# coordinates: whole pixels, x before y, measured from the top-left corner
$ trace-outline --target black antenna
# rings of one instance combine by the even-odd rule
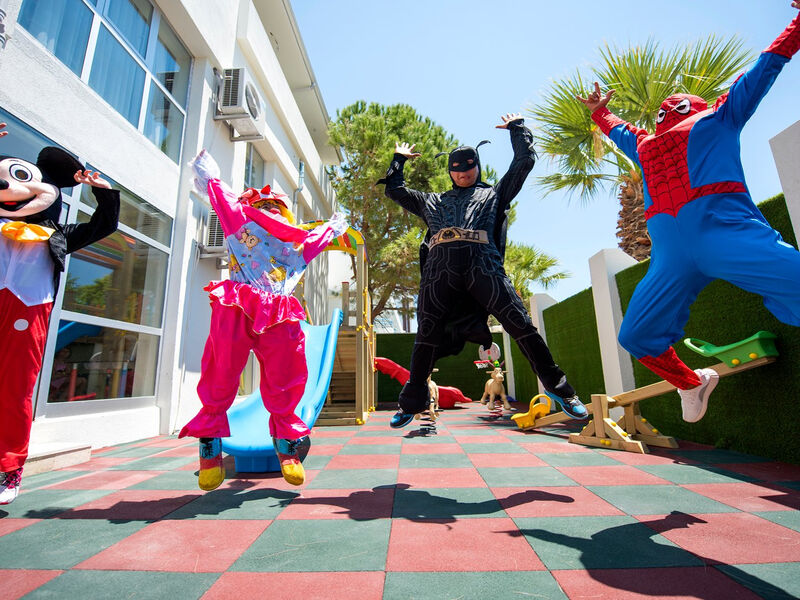
[[[476,150],[481,146],[485,144],[491,143],[491,141],[489,140],[481,140],[483,141],[479,142],[475,148]]]

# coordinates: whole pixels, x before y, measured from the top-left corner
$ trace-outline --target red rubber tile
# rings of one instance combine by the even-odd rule
[[[492,434],[482,435],[458,435],[458,431],[453,433],[456,442],[463,444],[492,443],[508,443],[508,440],[505,436]]]
[[[485,454],[468,454],[469,458],[475,467],[479,468],[496,467],[530,467],[549,466],[545,461],[533,455],[519,453],[515,454],[495,453],[487,453]]]
[[[670,482],[634,467],[625,465],[610,465],[606,466],[566,467],[556,467],[559,471],[583,486],[645,485],[669,485]]]
[[[101,470],[129,462],[138,459],[133,458],[113,457],[104,457],[100,456],[91,458],[89,461],[79,464],[63,468],[62,470],[69,471],[78,471]]]
[[[58,514],[55,518],[74,519],[140,520],[157,520],[201,496],[203,492],[189,492],[185,490],[121,490]]]
[[[8,518],[0,519],[0,536],[2,536],[24,528],[41,521],[41,519],[19,518]]]
[[[734,581],[716,569],[704,567],[671,567],[669,568],[635,569],[561,570],[555,570],[551,573],[570,600],[648,600],[656,597],[662,600],[737,600],[758,600],[759,596]]]
[[[494,571],[535,571],[546,569],[527,541],[510,518],[471,518],[460,520],[440,520],[412,521],[397,519],[392,522],[386,566],[386,571],[453,572]]]
[[[538,517],[599,516],[618,516],[624,513],[587,489],[577,486],[566,486],[562,487],[546,487],[521,490],[520,488],[490,488],[509,517],[515,518]]]
[[[233,598],[240,600],[261,600],[267,596],[271,600],[296,600],[299,596],[306,600],[381,600],[383,596],[384,572],[370,572],[282,573],[245,573],[229,572],[223,574],[208,591],[201,600],[229,600]]]
[[[784,481],[800,481],[800,465],[794,465],[777,462],[754,462],[756,463],[732,464],[723,464],[722,468],[760,480],[773,482]]]
[[[518,443],[519,446],[534,454],[557,453],[564,453],[571,452],[575,453],[586,452],[593,452],[586,447],[576,444],[553,442],[540,442],[538,443]]]
[[[458,443],[440,443],[432,444],[411,443],[402,445],[401,454],[462,454],[465,452]]]
[[[800,510],[800,492],[792,490],[781,491],[757,484],[743,482],[739,483],[688,484],[681,486],[687,489],[746,512],[773,511]]]
[[[393,436],[358,436],[351,439],[347,444],[354,445],[370,445],[374,444],[385,445],[400,445],[402,442],[402,438]]]
[[[309,453],[310,456],[331,456],[337,454],[342,448],[344,444],[324,444],[316,445],[312,444]]]
[[[473,488],[486,487],[486,483],[475,468],[401,468],[398,472],[398,483],[404,483],[417,488],[452,488],[459,487]]]
[[[220,520],[201,520],[159,521],[147,526],[125,539],[77,565],[75,569],[190,572],[225,572],[267,527],[272,521]]]
[[[688,517],[682,514],[671,515],[667,517],[637,516],[636,518],[674,543],[711,563],[736,564],[787,562],[800,562],[800,533],[750,514],[742,513],[720,513],[718,514],[701,514]],[[703,522],[690,522],[700,518]]]
[[[696,464],[692,461],[688,461],[674,455],[663,455],[651,453],[647,454],[640,454],[631,452],[619,451],[601,451],[599,453],[624,464],[635,466],[642,465],[675,464],[679,458],[681,463],[688,464]]]
[[[20,569],[6,570],[0,569],[0,581],[2,581],[2,597],[6,600],[16,600],[22,597],[63,573],[63,571],[57,570],[34,570]]]
[[[333,469],[351,469],[355,468],[364,469],[389,468],[398,468],[400,459],[399,454],[388,455],[376,454],[368,454],[364,455],[358,454],[337,454],[331,458],[325,468],[330,470]]]
[[[153,457],[193,457],[198,455],[198,448],[196,444],[188,445],[166,449],[151,456]]]
[[[333,438],[353,437],[358,431],[347,430],[331,429],[322,430],[318,429],[313,429],[311,433],[312,443],[314,439]]]
[[[46,487],[46,489],[96,490],[119,490],[124,489],[141,482],[154,477],[163,473],[162,471],[121,471],[100,471],[51,485]]]
[[[391,518],[395,491],[393,487],[365,490],[331,490],[309,489],[303,490],[300,496],[293,499],[287,507],[279,514],[278,519],[343,519],[364,520],[384,518]]]

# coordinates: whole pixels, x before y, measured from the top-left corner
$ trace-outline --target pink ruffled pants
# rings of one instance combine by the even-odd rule
[[[269,434],[277,438],[293,440],[307,435],[310,430],[294,412],[304,392],[307,379],[307,369],[305,361],[305,337],[297,320],[287,320],[276,324],[260,333],[254,333],[251,320],[239,306],[228,306],[213,301],[210,333],[205,347],[201,365],[201,375],[197,390],[203,406],[199,413],[181,430],[179,437],[230,437],[230,429],[226,413],[236,396],[241,375],[252,349],[260,364],[260,389],[263,402],[270,415]]]

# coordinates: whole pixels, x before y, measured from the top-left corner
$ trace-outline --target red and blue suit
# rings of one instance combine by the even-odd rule
[[[698,96],[679,94],[666,99],[659,110],[655,135],[633,126],[602,107],[592,114],[593,121],[641,169],[644,177],[644,205],[648,231],[652,241],[651,261],[647,274],[637,286],[619,332],[619,343],[646,366],[681,390],[699,386],[699,378],[677,356],[671,346],[683,336],[691,305],[704,287],[717,278],[764,297],[765,306],[782,322],[800,327],[800,253],[782,240],[753,203],[746,185],[740,154],[740,132],[789,60],[800,50],[800,15],[761,56],[752,68],[740,77],[712,108]]]

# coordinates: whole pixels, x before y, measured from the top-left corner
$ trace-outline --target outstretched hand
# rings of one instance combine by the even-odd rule
[[[522,114],[518,113],[509,113],[500,117],[502,118],[503,123],[495,127],[501,129],[507,129],[510,122],[512,122],[523,118]]]
[[[78,170],[74,175],[75,181],[80,184],[87,184],[93,187],[108,189],[112,189],[109,182],[102,178],[101,174],[96,171],[85,170],[85,171]]]
[[[8,135],[8,132],[3,130],[7,125],[5,122],[1,122],[3,123],[0,123],[0,137],[2,137]]]
[[[579,95],[576,96],[576,99],[583,103],[593,113],[597,110],[606,106],[615,92],[615,90],[611,89],[604,95],[602,94],[600,86],[598,82],[594,82],[595,90],[589,94],[587,98],[584,98]]]
[[[421,154],[417,152],[413,152],[415,144],[410,145],[405,142],[395,142],[395,153],[411,159],[421,156]]]

